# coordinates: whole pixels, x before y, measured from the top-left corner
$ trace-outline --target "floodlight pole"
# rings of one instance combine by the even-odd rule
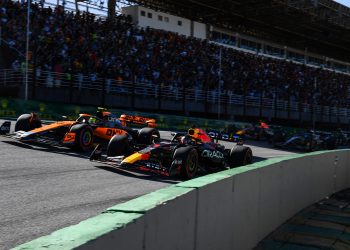
[[[219,56],[219,73],[218,90],[218,118],[220,121],[221,105],[220,101],[221,97],[221,77],[222,61],[222,48],[220,45]]]
[[[312,126],[313,128],[311,129],[315,130],[315,122],[316,124],[315,119],[316,119],[315,114],[315,109],[316,101],[315,96],[317,85],[317,77],[314,78],[313,98],[313,109],[312,122]]]
[[[25,68],[25,100],[28,100],[28,76],[29,52],[29,44],[30,22],[30,13],[31,9],[30,8],[31,0],[27,0],[27,23],[26,40],[26,52],[25,61],[26,59]]]

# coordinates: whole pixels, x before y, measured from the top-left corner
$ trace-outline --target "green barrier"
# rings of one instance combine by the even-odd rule
[[[122,204],[117,205],[107,209],[103,213],[99,215],[81,222],[78,224],[61,229],[49,235],[41,237],[30,242],[18,246],[13,249],[17,250],[29,250],[45,249],[49,250],[60,249],[71,249],[76,248],[96,239],[108,233],[125,227],[132,223],[151,210],[181,196],[185,195],[194,190],[211,184],[224,179],[250,171],[267,167],[273,164],[313,155],[321,155],[330,152],[340,152],[348,150],[337,150],[335,151],[321,151],[304,154],[299,154],[277,158],[270,159],[252,164],[250,165],[219,172],[176,184],[140,197]]]

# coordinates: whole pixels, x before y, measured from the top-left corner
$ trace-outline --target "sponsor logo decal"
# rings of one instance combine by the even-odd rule
[[[160,164],[151,162],[148,162],[144,165],[147,167],[151,169],[160,170],[161,169],[161,165]]]
[[[223,153],[219,151],[216,151],[204,150],[201,155],[202,157],[209,158],[214,158],[223,159],[224,157]]]
[[[67,133],[64,138],[64,142],[72,142],[73,141],[74,143],[75,139],[75,133]]]
[[[118,129],[107,129],[106,134],[108,136],[113,136],[117,134],[118,134],[120,135],[126,133],[122,130]]]

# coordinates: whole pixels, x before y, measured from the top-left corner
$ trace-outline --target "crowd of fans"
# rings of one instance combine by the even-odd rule
[[[324,105],[336,105],[342,107],[349,107],[350,99],[349,92],[350,76],[343,74],[291,62],[252,54],[217,45],[206,40],[188,37],[165,31],[139,28],[132,24],[132,20],[128,17],[121,15],[110,21],[96,17],[90,13],[75,13],[64,11],[63,7],[45,8],[33,2],[31,16],[30,49],[31,53],[30,64],[38,70],[59,73],[77,74],[82,80],[82,76],[89,76],[92,81],[98,78],[126,81],[136,80],[140,82],[157,86],[168,86],[175,89],[188,88],[203,90],[217,91],[219,85],[222,92],[259,97],[272,98]],[[0,17],[2,37],[9,45],[24,53],[26,42],[26,3],[15,2],[11,0],[2,0],[0,4]],[[18,61],[13,64],[20,68]]]

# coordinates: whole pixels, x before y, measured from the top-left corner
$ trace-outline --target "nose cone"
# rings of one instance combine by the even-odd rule
[[[133,164],[138,161],[143,160],[148,160],[149,158],[149,154],[144,154],[137,152],[125,158],[121,163],[121,165],[126,164]]]

